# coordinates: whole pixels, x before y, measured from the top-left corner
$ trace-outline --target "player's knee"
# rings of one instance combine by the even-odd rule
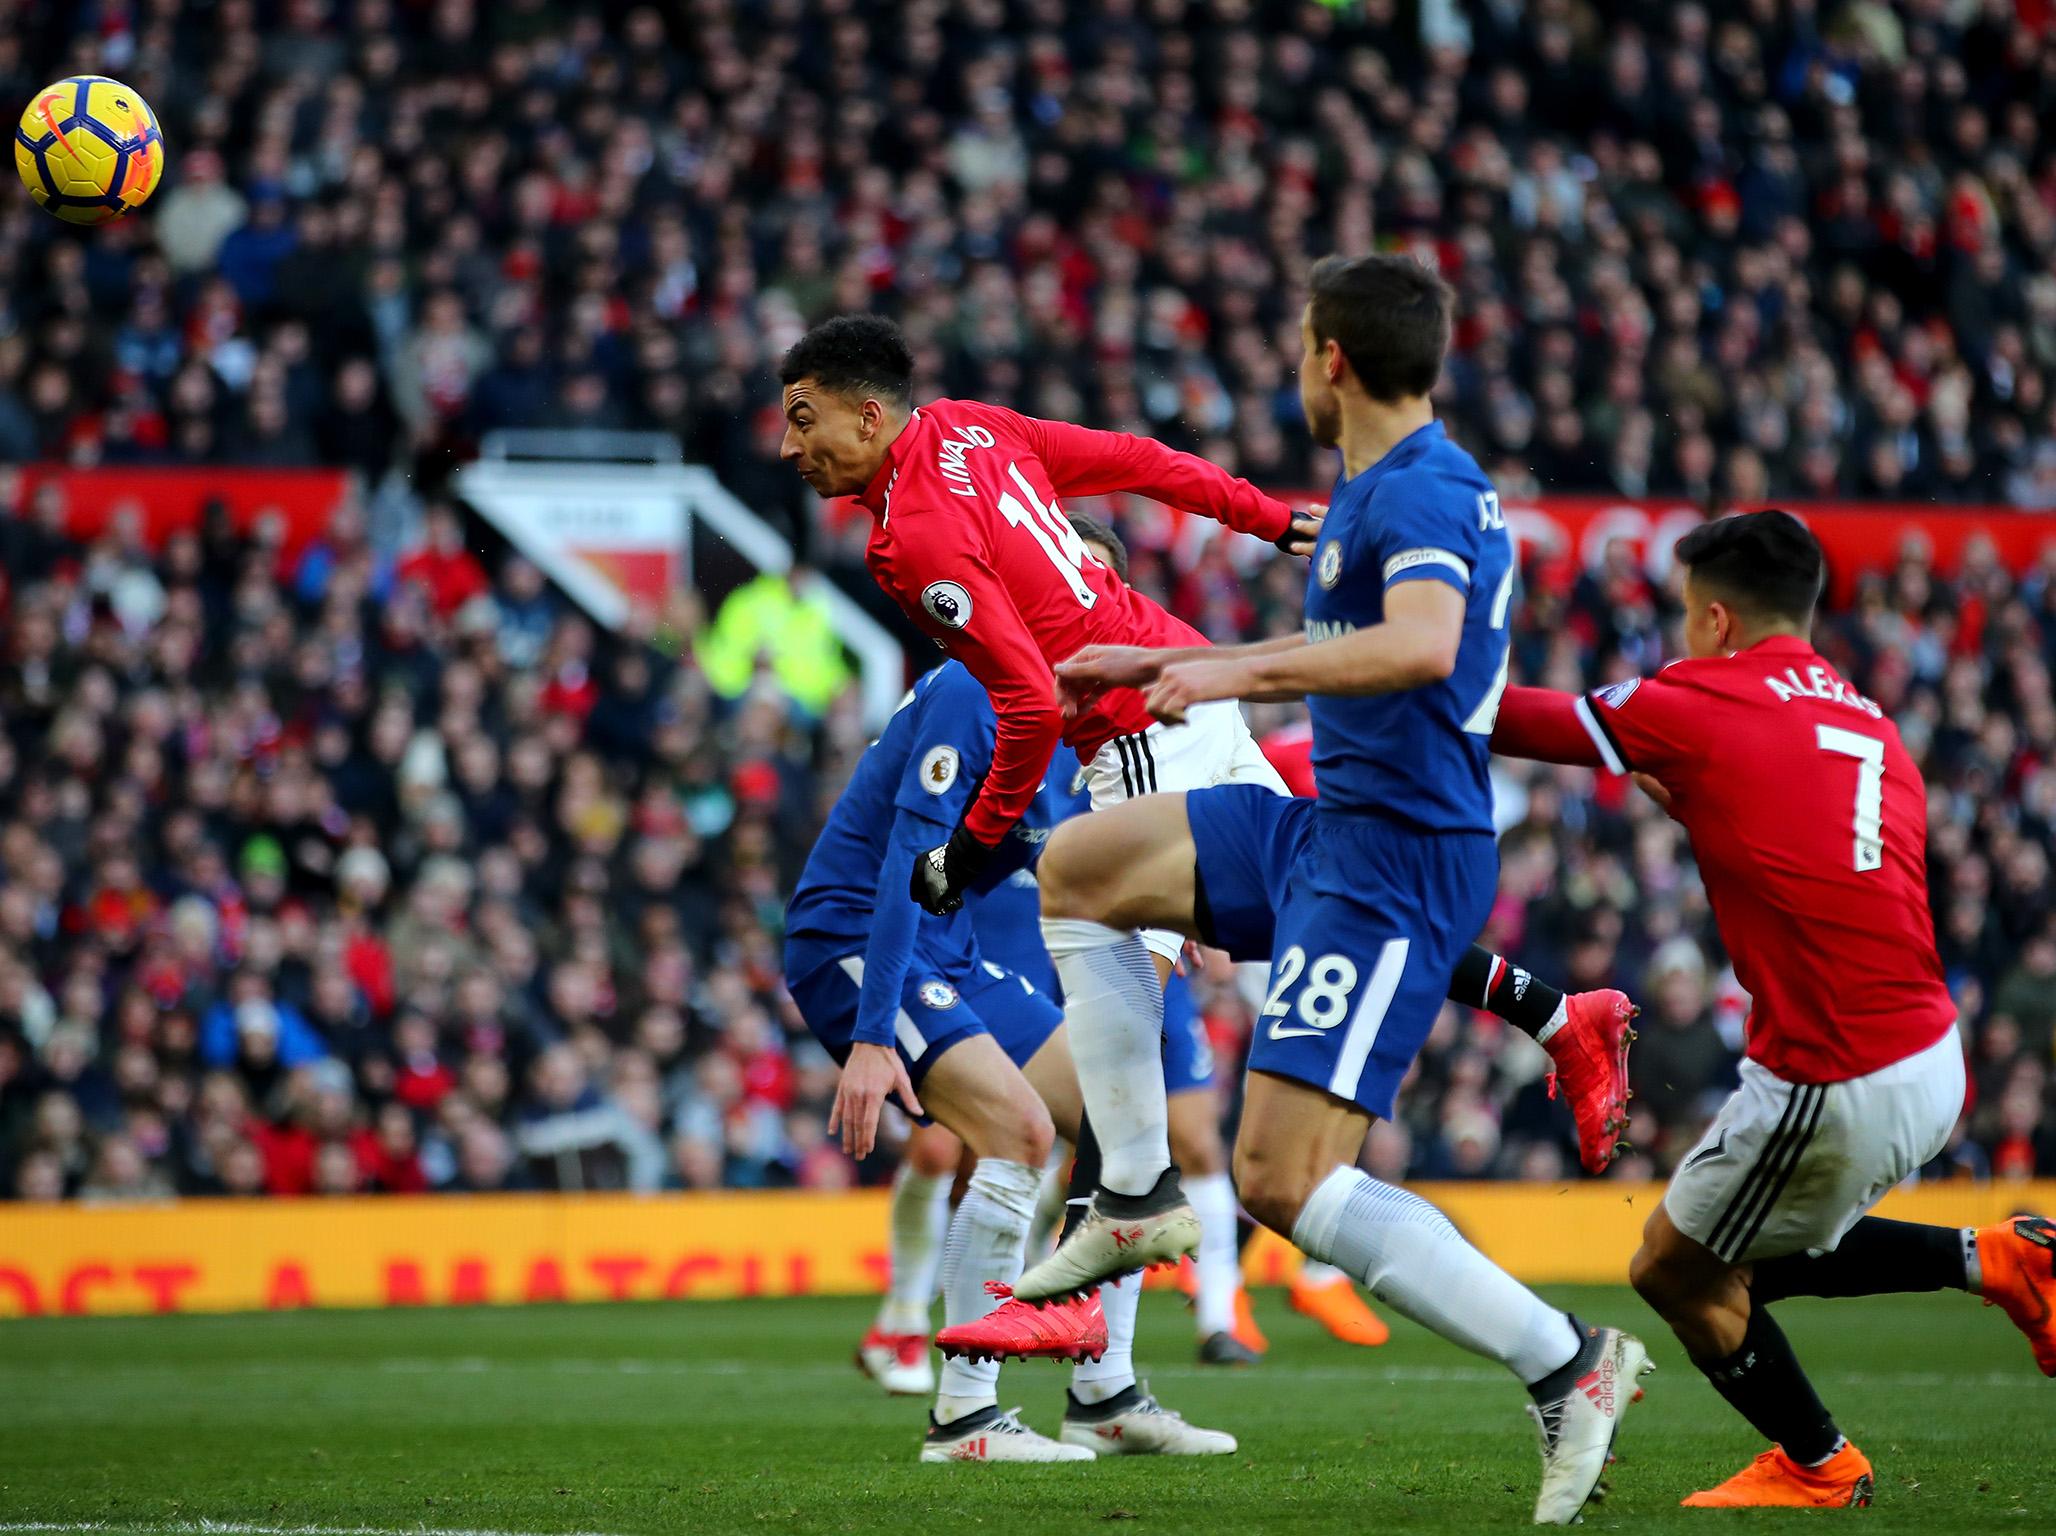
[[[1081,817],[1058,827],[1051,836],[1035,869],[1043,919],[1100,920],[1100,897],[1107,883],[1092,879],[1093,856],[1089,841],[1084,835],[1088,819]]]
[[[1180,1096],[1172,1099],[1169,1131],[1173,1159],[1187,1177],[1207,1177],[1224,1171],[1227,1159],[1218,1131],[1207,1119],[1196,1113],[1188,1119],[1180,1110]],[[1206,1095],[1205,1114],[1211,1117],[1211,1095]]]
[[[938,1125],[919,1130],[911,1139],[908,1147],[907,1161],[916,1174],[932,1178],[954,1173],[961,1157],[962,1147],[955,1137]]]
[[[1640,1296],[1659,1314],[1668,1317],[1686,1303],[1686,1288],[1676,1267],[1666,1261],[1660,1251],[1644,1243],[1630,1260],[1629,1273],[1630,1283]]]
[[[1254,1220],[1278,1234],[1289,1237],[1312,1187],[1301,1168],[1269,1155],[1263,1149],[1243,1143],[1236,1147],[1233,1165],[1234,1180],[1240,1202]]]
[[[1003,1159],[1037,1167],[1046,1163],[1054,1147],[1055,1129],[1047,1108],[1023,1080],[1019,1091],[995,1098],[980,1123],[966,1139],[977,1157]]]

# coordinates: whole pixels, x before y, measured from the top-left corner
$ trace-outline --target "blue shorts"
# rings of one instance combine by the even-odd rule
[[[953,1045],[972,1035],[990,1035],[1016,1066],[1025,1066],[1064,1020],[1060,1008],[1021,977],[990,962],[938,964],[917,949],[904,980],[896,1031],[898,1051],[917,1090],[930,1067]],[[862,953],[823,956],[818,952],[788,954],[787,988],[811,1032],[840,1064],[847,1060],[854,1039],[862,973]]]
[[[1165,1086],[1168,1096],[1213,1087],[1214,1057],[1201,1015],[1194,1004],[1191,989],[1183,974],[1174,971],[1166,986],[1163,1049]]]
[[[1270,984],[1252,1036],[1248,1067],[1304,1082],[1388,1119],[1399,1086],[1437,1017],[1457,961],[1486,924],[1497,886],[1497,845],[1489,833],[1430,832],[1390,818],[1323,811],[1312,800],[1288,798],[1261,787],[1230,785],[1189,792],[1185,798],[1196,851],[1201,936],[1239,960],[1271,960]]]

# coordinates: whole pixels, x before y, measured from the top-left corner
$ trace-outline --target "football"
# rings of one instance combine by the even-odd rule
[[[136,91],[116,80],[98,76],[74,76],[57,81],[36,94],[19,119],[15,145],[16,169],[37,205],[66,222],[91,225],[110,222],[135,210],[154,193],[165,167],[162,135],[153,112]]]

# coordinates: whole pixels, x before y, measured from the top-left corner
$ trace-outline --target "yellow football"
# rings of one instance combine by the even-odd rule
[[[20,117],[15,142],[16,169],[37,205],[67,222],[92,225],[110,222],[134,210],[152,195],[164,171],[164,145],[155,115],[137,92],[120,82],[102,76],[78,76],[59,80],[38,93]]]

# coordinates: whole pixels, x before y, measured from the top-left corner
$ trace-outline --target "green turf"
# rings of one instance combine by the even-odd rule
[[[881,1397],[846,1363],[869,1304],[840,1300],[0,1323],[0,1528],[34,1522],[153,1532],[198,1522],[550,1532],[856,1531],[1070,1533],[1112,1522],[1142,1533],[1510,1530],[1528,1521],[1538,1466],[1520,1392],[1503,1376],[1407,1325],[1377,1352],[1333,1346],[1268,1292],[1257,1303],[1274,1348],[1261,1367],[1232,1374],[1194,1368],[1188,1318],[1174,1298],[1154,1293],[1143,1304],[1145,1370],[1165,1402],[1242,1438],[1239,1455],[1207,1461],[1105,1461],[1080,1467],[921,1466],[914,1462],[922,1407]],[[1779,1313],[1843,1425],[1877,1462],[1880,1493],[1864,1529],[1966,1532],[2040,1526],[2040,1485],[2056,1454],[2056,1395],[2002,1315],[1955,1295],[1785,1304]],[[1552,1294],[1589,1317],[1626,1321],[1649,1337],[1661,1368],[1625,1427],[1612,1496],[1587,1525],[1658,1532],[1827,1516],[1737,1516],[1676,1510],[1678,1495],[1730,1471],[1760,1448],[1627,1292],[1564,1290]],[[1001,1398],[1053,1433],[1065,1372],[1039,1363],[1008,1368]]]

